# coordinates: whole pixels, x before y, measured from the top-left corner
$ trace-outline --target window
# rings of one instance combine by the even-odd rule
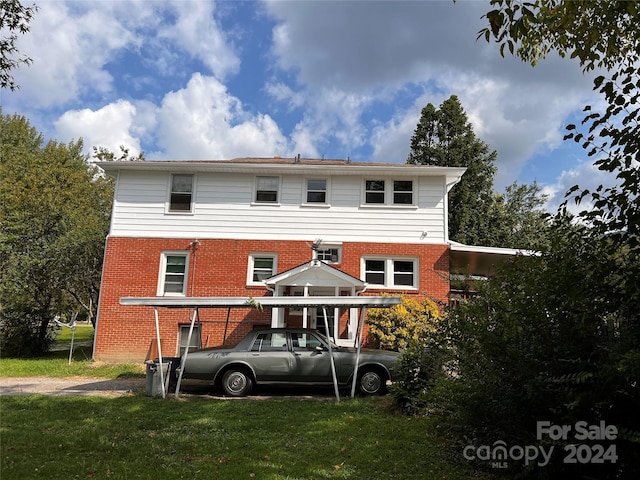
[[[189,335],[190,325],[179,325],[179,355],[181,358],[184,353],[187,346],[188,337]],[[194,325],[192,333],[191,340],[189,346],[189,351],[200,348],[201,346],[201,338],[200,325]]]
[[[385,180],[365,180],[365,203],[370,204],[385,204]]]
[[[256,194],[255,201],[258,203],[278,203],[279,177],[273,176],[258,176],[256,179]]]
[[[413,205],[413,182],[409,180],[405,180],[399,181],[397,180],[393,182],[394,189],[393,196],[393,204]]]
[[[306,203],[327,204],[327,179],[307,179],[306,184],[307,191],[306,198]]]
[[[324,345],[317,336],[307,332],[306,333],[298,332],[292,332],[291,334],[292,346],[294,351],[308,350],[309,351],[315,351],[317,347],[321,347],[323,350],[327,350]]]
[[[175,174],[171,176],[171,185],[169,207],[169,212],[184,212],[188,213],[192,211],[193,195],[194,176],[187,174]]]
[[[183,252],[172,253],[162,253],[160,276],[158,288],[158,296],[186,295],[188,254]]]
[[[411,180],[400,180],[380,179],[378,180],[365,180],[365,192],[364,201],[365,205],[385,205],[408,206],[414,205],[414,182]],[[387,193],[387,188],[391,189]]]
[[[409,258],[366,258],[362,260],[363,277],[366,282],[372,285],[388,288],[395,288],[414,289],[418,288],[418,260]]]
[[[381,285],[385,285],[385,260],[365,260],[365,281],[370,284]]]
[[[257,335],[251,348],[251,351],[256,352],[281,351],[287,351],[286,333],[262,333]]]
[[[275,275],[277,266],[277,256],[274,254],[252,254],[249,258],[248,280],[248,284],[258,284],[262,285],[262,281]]]
[[[326,263],[332,263],[336,264],[341,263],[341,247],[326,247],[324,248],[319,248],[317,252],[317,258],[322,261]]]

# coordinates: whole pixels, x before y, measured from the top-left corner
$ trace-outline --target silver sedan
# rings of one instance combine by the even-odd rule
[[[309,329],[277,328],[249,332],[234,348],[213,347],[189,352],[185,364],[180,366],[184,378],[210,380],[230,396],[246,396],[255,385],[333,385],[329,347],[329,340],[317,331]],[[361,349],[358,369],[357,388],[364,395],[378,395],[386,393],[388,381],[392,380],[392,367],[399,357],[397,352],[372,349]],[[340,347],[331,342],[331,349],[335,366],[338,385],[343,388],[351,385],[356,357],[356,349],[352,347]]]

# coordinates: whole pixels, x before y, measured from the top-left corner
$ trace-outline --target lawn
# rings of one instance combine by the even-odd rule
[[[407,418],[392,411],[389,397],[362,398],[337,402],[328,399],[302,400],[289,398],[253,400],[223,400],[206,397],[184,397],[179,400],[150,398],[142,394],[117,397],[0,396],[0,477],[13,479],[187,479],[425,479],[490,479],[488,475],[474,471],[471,465],[437,433],[437,418]],[[116,365],[102,364],[91,361],[91,346],[75,348],[72,364],[68,366],[68,347],[37,359],[0,359],[0,376],[86,376],[112,378],[145,376],[144,365],[132,364]]]
[[[115,398],[22,396],[2,397],[1,436],[1,471],[13,479],[170,479],[426,479],[490,478],[474,472],[450,446],[434,433],[434,419],[412,418],[392,414],[388,408],[389,398],[369,398],[338,402],[323,400],[216,400],[208,398],[190,398],[178,400],[163,400],[134,395]]]

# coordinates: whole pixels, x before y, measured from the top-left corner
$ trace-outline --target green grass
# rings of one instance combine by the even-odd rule
[[[33,376],[65,377],[72,376],[84,376],[100,378],[144,377],[146,373],[144,364],[110,364],[99,362],[95,362],[91,359],[92,353],[92,346],[80,346],[74,348],[71,365],[68,364],[69,350],[67,345],[66,349],[52,351],[48,355],[41,357],[24,359],[0,358],[0,376],[10,377]]]
[[[77,342],[92,342],[94,334],[94,329],[92,325],[78,324],[75,329],[74,343]],[[72,335],[73,332],[71,328],[65,327],[61,327],[56,336],[55,341],[57,343],[70,344]]]
[[[0,471],[13,479],[183,479],[454,479],[491,478],[473,471],[467,462],[435,433],[435,420],[393,415],[388,409],[389,398],[368,398],[340,402],[290,399],[253,401],[216,400],[205,398],[188,398],[177,401],[147,398],[141,395],[114,398],[92,397],[49,397],[35,396],[2,397]]]

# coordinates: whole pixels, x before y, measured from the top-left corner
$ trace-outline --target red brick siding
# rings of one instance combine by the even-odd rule
[[[170,239],[110,237],[107,242],[95,345],[95,359],[109,361],[142,361],[155,351],[155,322],[153,309],[149,307],[125,307],[118,304],[121,297],[156,296],[161,256],[164,251],[189,251],[193,239]],[[310,246],[305,241],[267,241],[200,239],[195,254],[191,251],[187,289],[187,296],[251,296],[256,298],[270,294],[263,286],[246,286],[249,253],[254,252],[277,253],[279,273],[311,260]],[[419,296],[428,296],[437,301],[446,303],[449,291],[448,266],[448,245],[417,245],[374,243],[343,243],[343,263],[335,267],[355,277],[360,277],[360,260],[363,255],[408,256],[419,258],[420,272],[419,290],[407,293]],[[159,319],[163,356],[175,356],[178,351],[178,325],[190,323],[193,311],[189,309],[159,309]],[[271,312],[260,312],[249,309],[231,309],[225,343],[234,344],[256,326],[271,324]],[[227,309],[201,309],[200,314],[203,346],[221,345],[227,321]],[[380,294],[383,290],[369,288],[366,294]],[[341,330],[346,324],[346,316],[341,315]]]

